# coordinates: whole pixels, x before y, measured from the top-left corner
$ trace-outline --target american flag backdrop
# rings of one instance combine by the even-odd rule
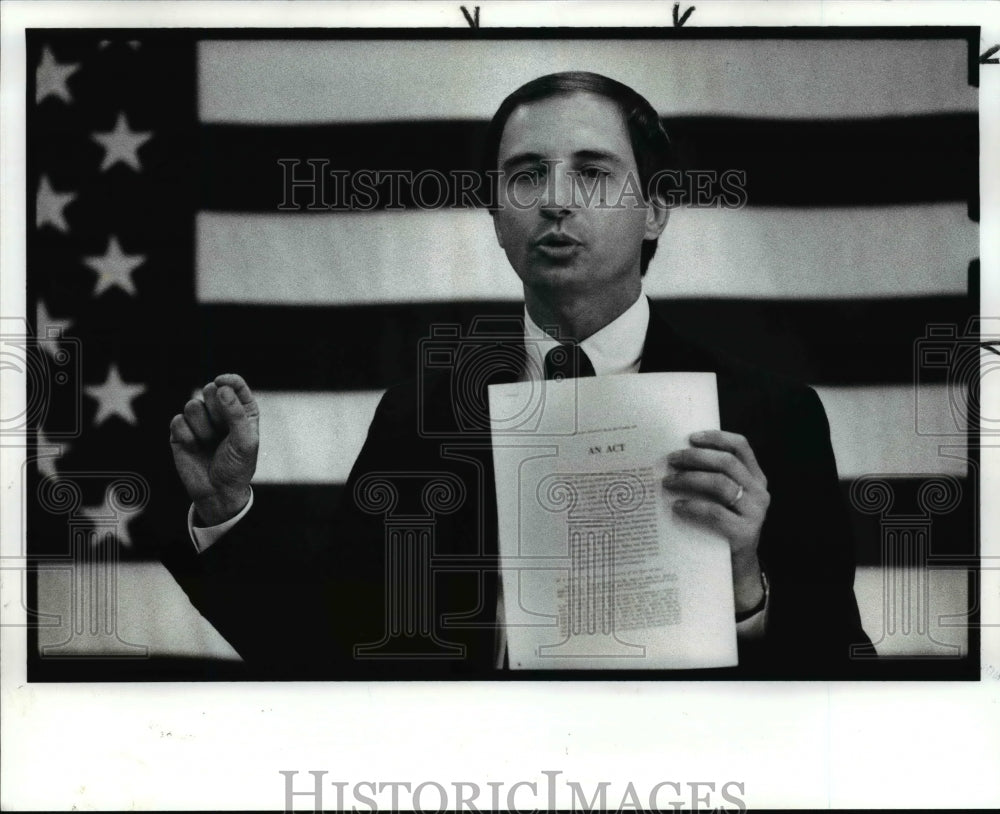
[[[268,39],[237,32],[36,30],[28,33],[28,305],[44,371],[55,371],[62,350],[80,375],[61,388],[49,383],[37,412],[37,459],[26,481],[29,553],[39,569],[27,596],[39,622],[30,658],[34,679],[86,677],[99,654],[101,676],[223,675],[235,652],[190,605],[159,560],[183,530],[186,507],[167,444],[168,423],[195,390],[220,372],[241,372],[262,406],[262,444],[255,486],[255,522],[275,526],[328,524],[381,392],[419,370],[418,344],[434,325],[509,311],[522,295],[483,208],[420,208],[404,193],[399,206],[352,211],[310,211],[307,184],[292,189],[294,207],[287,208],[289,160],[295,180],[308,179],[315,158],[338,170],[475,169],[485,124],[505,95],[528,79],[557,70],[592,70],[629,83],[661,111],[684,168],[745,171],[749,205],[738,209],[680,207],[674,210],[644,284],[655,306],[682,332],[815,386],[827,410],[839,469],[858,537],[857,594],[866,628],[882,656],[957,656],[971,651],[963,617],[977,602],[968,558],[976,555],[976,470],[966,451],[967,390],[949,384],[959,357],[976,343],[967,331],[978,299],[978,96],[966,33],[777,39],[763,33],[727,38],[664,37],[649,31],[562,34],[334,32]],[[97,561],[114,577],[96,578]]]

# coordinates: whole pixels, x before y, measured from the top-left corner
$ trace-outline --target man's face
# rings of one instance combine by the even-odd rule
[[[665,224],[665,211],[643,203],[637,167],[626,127],[615,103],[591,93],[577,92],[526,104],[515,109],[504,127],[497,160],[502,173],[499,206],[493,220],[498,240],[526,289],[526,294],[549,299],[570,296],[612,297],[624,289],[638,290],[640,275],[640,252],[643,239],[657,237]],[[587,194],[597,190],[588,204]]]

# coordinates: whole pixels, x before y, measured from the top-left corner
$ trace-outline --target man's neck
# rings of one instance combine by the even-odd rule
[[[633,305],[641,294],[641,283],[633,291],[624,291],[618,296],[597,300],[594,296],[576,298],[564,296],[554,297],[541,296],[525,288],[525,302],[528,313],[535,324],[560,341],[571,340],[581,342],[615,320]]]

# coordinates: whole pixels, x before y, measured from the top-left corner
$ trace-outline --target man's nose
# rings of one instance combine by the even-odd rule
[[[577,207],[577,203],[574,186],[575,182],[574,174],[560,164],[551,168],[547,178],[547,183],[542,195],[541,210],[545,215],[552,217],[561,217],[567,215]]]

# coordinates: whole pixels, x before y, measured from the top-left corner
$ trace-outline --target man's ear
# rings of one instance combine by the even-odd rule
[[[491,210],[489,211],[497,240],[500,247],[504,249],[504,244],[500,227],[495,211]]]
[[[647,205],[646,218],[646,227],[644,239],[649,240],[654,240],[658,238],[666,226],[669,216],[669,208],[665,200],[661,195],[651,196]]]

